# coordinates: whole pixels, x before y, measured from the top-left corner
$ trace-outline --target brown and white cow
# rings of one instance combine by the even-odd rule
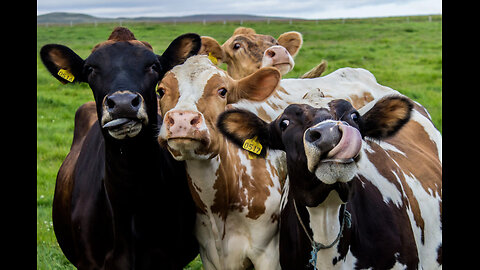
[[[230,110],[220,115],[218,123],[219,129],[235,144],[242,145],[245,140],[255,137],[265,148],[286,150],[289,180],[282,198],[282,212],[280,222],[280,257],[282,269],[442,269],[442,165],[437,146],[418,120],[422,117],[409,99],[399,96],[386,96],[367,105],[359,112],[346,100],[332,100],[323,108],[316,108],[303,104],[290,105],[276,120],[268,124],[252,113],[244,110]]]
[[[294,58],[300,49],[303,43],[302,35],[298,32],[294,31],[283,33],[276,39],[269,35],[257,34],[253,28],[238,27],[231,36],[222,46],[213,38],[206,36],[202,36],[202,47],[199,53],[212,56],[214,64],[227,63],[227,73],[236,80],[245,77],[262,67],[277,67],[283,76],[292,70],[294,66]],[[301,77],[304,78],[312,78],[319,77],[325,70],[327,66],[326,61],[322,61],[320,64]]]
[[[190,57],[184,64],[175,67],[167,73],[158,88],[160,109],[164,119],[158,138],[159,142],[167,147],[176,160],[185,160],[186,168],[190,189],[197,208],[196,236],[200,245],[200,253],[205,269],[245,269],[253,265],[257,269],[279,269],[278,244],[278,220],[280,212],[281,184],[286,179],[286,172],[280,164],[285,155],[280,151],[271,151],[266,158],[249,159],[249,155],[225,139],[215,125],[218,115],[224,111],[227,105],[243,98],[260,101],[268,97],[275,89],[281,76],[277,68],[263,68],[240,80],[234,80],[223,70],[213,65],[207,56]]]

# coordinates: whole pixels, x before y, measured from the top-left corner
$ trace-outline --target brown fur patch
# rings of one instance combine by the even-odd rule
[[[375,99],[374,98],[371,94],[370,92],[364,92],[363,95],[359,96],[355,95],[350,95],[350,101],[353,107],[357,109],[361,108],[371,101]]]
[[[442,167],[438,157],[437,149],[435,144],[429,137],[422,126],[414,121],[409,121],[396,135],[384,141],[393,145],[406,155],[393,151],[384,151],[377,143],[369,141],[368,143],[374,152],[372,153],[367,152],[368,159],[374,164],[381,174],[397,187],[398,191],[404,194],[404,203],[409,206],[413,213],[416,224],[421,228],[422,234],[422,243],[424,239],[424,221],[421,215],[419,204],[405,178],[404,174],[413,176],[417,179],[422,179],[421,184],[426,193],[436,196],[442,197]],[[402,184],[398,183],[397,177]]]
[[[121,41],[136,40],[135,36],[134,35],[128,28],[122,27],[116,27],[112,32],[109,37],[108,40],[117,41]]]
[[[254,29],[250,28],[243,27],[239,27],[235,29],[233,35],[255,35],[256,33]]]
[[[240,161],[238,149],[235,145],[228,143],[226,149],[220,153],[221,165],[216,173],[217,179],[213,188],[216,190],[214,203],[211,207],[212,212],[217,214],[225,220],[228,212],[232,210],[236,210],[241,211],[246,208],[248,212],[246,216],[251,219],[258,219],[261,215],[265,213],[266,207],[265,203],[270,194],[269,187],[273,186],[273,182],[266,169],[267,163],[264,159],[258,159],[250,160],[252,168],[252,175],[247,175],[246,168]],[[239,152],[247,159],[247,153],[243,151]],[[275,171],[273,167],[268,161],[268,166]]]

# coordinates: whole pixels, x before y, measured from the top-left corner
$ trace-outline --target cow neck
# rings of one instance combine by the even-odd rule
[[[304,231],[307,235],[312,244],[311,256],[309,262],[317,268],[320,269],[328,268],[331,264],[331,259],[338,255],[338,246],[344,231],[351,226],[351,218],[350,214],[346,209],[346,205],[340,198],[336,190],[332,190],[324,201],[315,207],[306,207],[309,217],[309,226],[313,234],[309,236],[305,224],[298,213],[297,206],[294,200],[294,207],[298,218]]]
[[[226,183],[225,172],[224,168],[230,161],[226,158],[227,148],[227,143],[226,139],[221,139],[218,144],[218,153],[214,156],[204,160],[202,159],[198,159],[186,160],[186,171],[193,184],[198,191],[198,195],[201,200],[200,204],[196,201],[197,207],[201,208],[205,207],[208,214],[217,213],[225,221],[229,203],[228,199],[228,183]],[[220,194],[226,194],[227,196],[222,196],[222,202],[219,202],[219,198],[215,198]],[[211,209],[213,205],[220,206],[226,206],[222,209],[217,208],[215,209]]]
[[[146,176],[150,176],[152,172],[146,170],[149,168],[154,168],[158,165],[159,147],[154,134],[152,125],[144,126],[142,131],[135,137],[122,140],[117,140],[109,136],[104,134],[105,142],[105,165],[106,171],[105,177],[106,181],[118,187],[131,188]]]

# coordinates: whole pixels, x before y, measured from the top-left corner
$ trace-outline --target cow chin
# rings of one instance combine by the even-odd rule
[[[317,178],[322,182],[326,184],[333,184],[339,182],[346,183],[352,180],[355,175],[357,171],[357,167],[355,162],[346,163],[332,162],[321,162],[316,168],[314,173]]]
[[[207,140],[200,140],[189,138],[173,138],[167,140],[167,148],[172,155],[174,159],[179,161],[192,160],[205,160],[211,158],[211,155],[204,150],[208,149],[209,141]]]
[[[273,67],[277,68],[283,76],[289,72],[293,69],[293,66],[289,63],[281,63],[279,64],[274,64]]]

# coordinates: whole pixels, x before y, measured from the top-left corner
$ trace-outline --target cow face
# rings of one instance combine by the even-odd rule
[[[212,64],[208,57],[201,55],[189,58],[184,64],[174,67],[159,84],[158,88],[160,109],[164,119],[158,138],[160,143],[166,146],[176,160],[203,159],[208,159],[216,156],[224,143],[224,139],[215,126],[218,115],[224,111],[227,104],[233,103],[241,99],[247,99],[257,101],[261,101],[267,98],[275,89],[279,82],[281,76],[276,68],[263,68],[241,80],[234,80],[222,70]]]
[[[202,37],[202,47],[199,54],[210,54],[218,59],[219,62],[223,62],[227,64],[227,71],[229,75],[236,79],[246,77],[262,67],[275,67],[279,69],[282,75],[286,74],[293,69],[294,65],[293,57],[297,54],[302,45],[303,41],[301,34],[297,32],[287,32],[279,36],[278,40],[268,35],[260,35],[250,28],[239,27],[234,31],[233,36],[228,39],[221,47],[216,40],[210,37]]]
[[[230,110],[225,112],[220,116],[217,124],[220,131],[229,139],[238,145],[242,145],[245,140],[256,136],[264,148],[280,149],[286,151],[288,171],[292,185],[301,185],[307,188],[313,181],[315,185],[320,184],[324,187],[323,191],[334,188],[338,191],[342,200],[346,201],[349,193],[347,183],[352,180],[357,171],[356,164],[361,157],[362,140],[365,136],[379,140],[383,139],[396,133],[409,119],[413,104],[406,98],[398,96],[390,96],[381,99],[362,116],[350,103],[344,100],[334,100],[329,103],[327,108],[316,108],[303,104],[297,104],[289,105],[277,119],[269,124],[262,120],[253,113],[241,110]],[[301,181],[310,181],[310,183],[301,183]],[[310,200],[318,202],[318,198]]]
[[[175,39],[161,56],[156,55],[148,43],[136,40],[132,32],[122,27],[117,27],[112,33],[108,40],[95,46],[89,56],[84,60],[68,47],[56,44],[50,44],[43,46],[40,53],[42,61],[53,76],[63,83],[87,82],[92,90],[96,104],[98,118],[105,134],[119,140],[136,136],[149,124],[156,125],[157,105],[155,90],[155,86],[168,70],[180,63],[190,56],[197,53],[201,44],[200,36],[193,34],[185,34]]]

